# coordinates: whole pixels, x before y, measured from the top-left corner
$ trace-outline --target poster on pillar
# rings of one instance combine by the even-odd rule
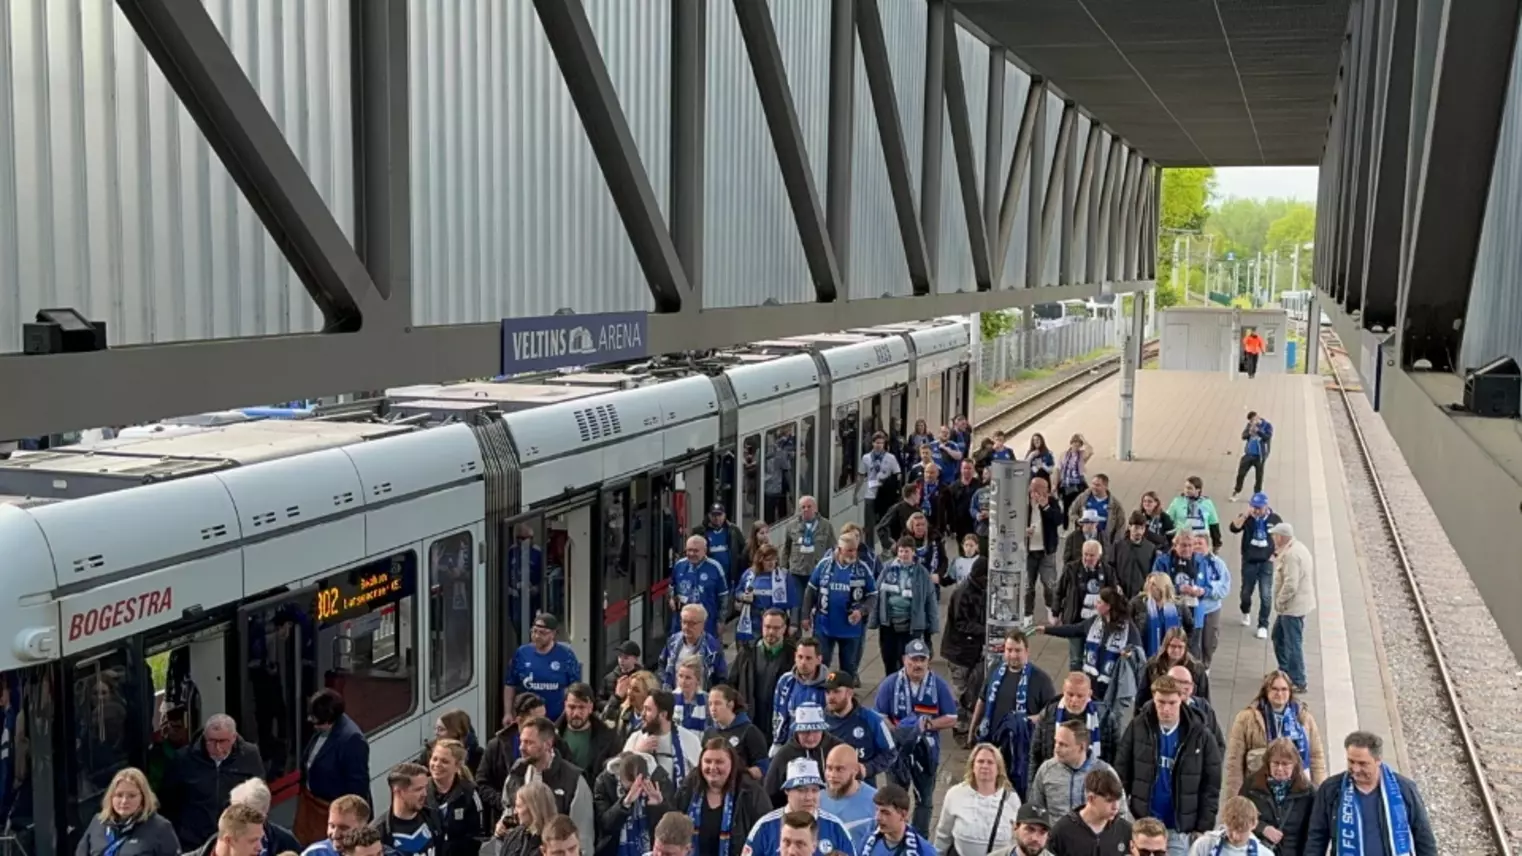
[[[1009,628],[1021,626],[1026,587],[1034,583],[1026,577],[1026,552],[1028,496],[1030,474],[1028,462],[1013,460],[994,460],[992,464],[989,516],[988,572],[986,626],[987,653],[991,659],[1002,650],[1002,638]]]

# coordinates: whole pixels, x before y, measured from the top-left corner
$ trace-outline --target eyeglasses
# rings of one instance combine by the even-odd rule
[[[1137,847],[1136,850],[1137,856],[1168,856],[1168,851],[1166,848],[1162,849],[1149,849]]]

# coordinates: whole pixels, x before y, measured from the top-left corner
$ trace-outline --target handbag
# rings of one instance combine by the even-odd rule
[[[1010,793],[1010,789],[1003,789],[1000,802],[993,822],[990,828],[989,838],[985,847],[985,852],[993,852],[999,827]],[[959,856],[954,840],[951,846],[945,851],[945,856]]]

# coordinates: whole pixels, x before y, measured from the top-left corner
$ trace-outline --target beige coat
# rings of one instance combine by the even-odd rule
[[[1238,795],[1244,782],[1261,764],[1262,753],[1268,746],[1266,725],[1256,704],[1237,713],[1228,735],[1224,762],[1223,799]],[[1309,773],[1313,786],[1318,786],[1327,776],[1326,754],[1318,724],[1304,701],[1298,701],[1301,723],[1307,734],[1311,758]],[[1249,771],[1249,759],[1256,765]]]
[[[1276,614],[1298,617],[1304,617],[1316,609],[1316,593],[1311,552],[1298,538],[1274,556],[1274,586],[1273,609]]]

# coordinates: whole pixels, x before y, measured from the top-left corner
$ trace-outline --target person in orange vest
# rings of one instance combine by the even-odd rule
[[[1244,337],[1242,343],[1244,369],[1250,379],[1255,377],[1260,357],[1264,349],[1264,342],[1255,329],[1250,329]]]

